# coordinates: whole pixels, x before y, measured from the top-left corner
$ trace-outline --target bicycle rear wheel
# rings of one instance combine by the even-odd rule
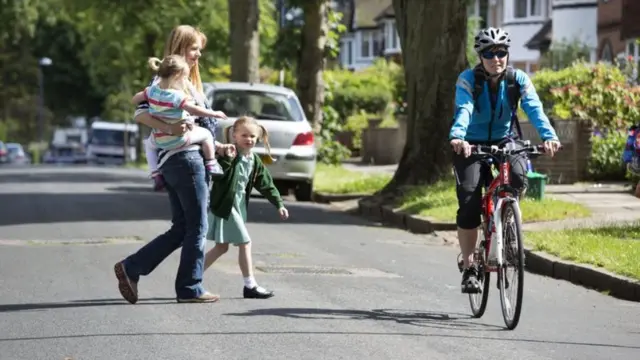
[[[503,264],[499,269],[498,274],[498,278],[502,311],[504,320],[508,329],[512,330],[518,325],[522,308],[523,296],[524,274],[524,251],[520,209],[517,201],[505,203],[502,213],[503,239],[503,248],[502,252]],[[509,276],[509,270],[513,270],[513,276]]]
[[[476,250],[475,261],[478,266],[478,280],[482,289],[482,293],[469,293],[469,299],[470,305],[474,319],[482,317],[485,312],[488,300],[490,279],[490,272],[486,272],[484,265],[485,261],[485,250],[483,244]]]

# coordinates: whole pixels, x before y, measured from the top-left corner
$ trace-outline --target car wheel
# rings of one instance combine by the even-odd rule
[[[304,182],[298,183],[294,191],[294,194],[297,201],[311,201],[312,197],[313,189],[313,183],[314,182],[310,181],[308,182]]]

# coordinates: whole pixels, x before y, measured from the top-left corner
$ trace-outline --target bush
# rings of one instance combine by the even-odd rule
[[[588,173],[591,179],[597,181],[603,180],[616,181],[623,181],[626,177],[626,168],[622,161],[622,154],[625,147],[627,136],[626,132],[622,131],[609,131],[601,136],[594,135],[592,138],[592,150],[588,162]]]
[[[537,73],[533,79],[537,91],[545,107],[550,110],[550,114],[560,119],[580,119],[592,121],[595,126],[602,129],[624,129],[630,125],[640,121],[640,113],[638,109],[640,102],[640,88],[628,85],[624,73],[615,66],[602,63],[595,65],[582,62],[575,62],[572,66],[559,71],[543,70]]]
[[[325,104],[323,107],[323,120],[322,127],[317,134],[320,140],[320,145],[318,151],[318,160],[322,163],[333,165],[337,165],[351,156],[351,151],[335,139],[335,134],[343,130],[343,124],[336,110],[329,105],[333,99],[333,90],[329,85],[325,84]]]
[[[325,80],[329,86],[333,89],[333,99],[329,104],[336,110],[343,121],[349,116],[362,110],[366,112],[375,114],[383,112],[392,100],[393,94],[393,83],[391,82],[389,73],[385,73],[378,68],[373,67],[364,71],[354,72],[343,70],[325,72]]]

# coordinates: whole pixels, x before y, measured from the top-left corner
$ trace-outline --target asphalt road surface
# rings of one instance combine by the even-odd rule
[[[471,319],[467,297],[460,294],[455,249],[434,236],[416,236],[400,230],[384,228],[322,205],[287,202],[291,217],[287,222],[280,221],[275,210],[262,199],[255,199],[249,213],[259,283],[277,292],[270,300],[242,300],[242,279],[236,264],[236,249],[231,251],[204,276],[207,289],[223,296],[218,304],[176,304],[173,286],[179,252],[175,253],[140,282],[140,302],[133,306],[121,300],[112,271],[113,264],[168,227],[169,208],[165,193],[152,193],[144,172],[122,169],[81,167],[5,168],[0,168],[0,360],[72,359],[76,360],[155,359],[522,359],[640,359],[640,304],[623,301],[561,281],[526,273],[525,301],[520,326],[512,332],[504,329],[496,286],[492,286],[489,306],[483,319]]]

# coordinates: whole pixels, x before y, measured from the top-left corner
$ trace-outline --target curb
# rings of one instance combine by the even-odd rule
[[[611,273],[606,270],[562,260],[551,255],[525,248],[525,266],[528,271],[541,275],[568,281],[574,284],[600,291],[608,291],[610,296],[625,300],[640,302],[640,282],[629,278]],[[418,216],[395,210],[390,207],[374,203],[361,198],[358,202],[358,214],[371,220],[418,234],[425,234],[437,231],[453,231],[457,229],[456,223],[446,222],[439,222],[430,218]]]
[[[363,198],[370,195],[368,194],[357,194],[359,193],[351,194],[331,194],[319,192],[313,192],[312,197],[312,201],[314,202],[328,204],[328,203],[345,201]]]
[[[457,229],[456,223],[450,222],[442,222],[429,217],[414,215],[394,209],[389,206],[382,206],[363,199],[358,202],[358,213],[362,216],[381,223],[418,234],[428,234],[437,231],[451,231]]]

